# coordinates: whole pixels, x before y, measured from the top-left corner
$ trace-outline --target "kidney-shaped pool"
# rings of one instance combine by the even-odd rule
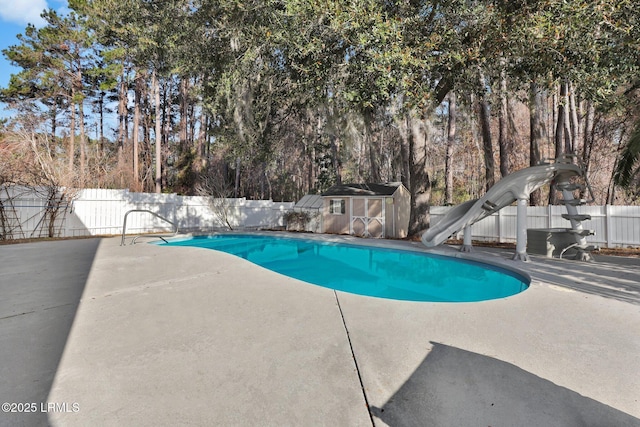
[[[400,300],[442,302],[473,302],[507,297],[521,292],[528,288],[530,280],[523,275],[491,265],[469,260],[412,251],[294,238],[277,237],[258,235],[222,234],[174,239],[159,245],[200,247],[229,253],[273,271],[313,284],[345,292],[375,297]]]

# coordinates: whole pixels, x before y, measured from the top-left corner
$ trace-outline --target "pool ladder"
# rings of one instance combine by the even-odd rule
[[[139,235],[133,238],[132,242],[130,244],[135,244],[136,240],[141,237],[149,237],[158,238],[166,242],[165,237],[172,237],[178,234],[178,227],[175,223],[156,213],[150,210],[142,209],[133,209],[125,212],[122,233],[121,242],[120,246],[125,245],[125,238],[126,230],[127,218],[130,213],[137,212],[144,212],[149,213],[158,218],[168,223],[173,227],[173,231],[171,235],[151,234]]]

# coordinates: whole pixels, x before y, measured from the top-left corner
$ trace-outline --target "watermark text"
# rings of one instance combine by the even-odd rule
[[[2,412],[7,413],[76,413],[80,411],[80,405],[76,402],[4,402],[2,405]]]

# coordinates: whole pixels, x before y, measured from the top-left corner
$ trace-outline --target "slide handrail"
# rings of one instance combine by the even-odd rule
[[[178,231],[178,227],[175,223],[156,213],[150,210],[144,209],[133,209],[125,212],[122,233],[121,242],[120,246],[125,245],[125,238],[126,230],[127,218],[130,213],[137,212],[144,212],[149,213],[158,218],[170,224],[174,228],[172,236],[177,235]],[[131,244],[134,244],[136,240],[140,237],[155,237],[160,239],[166,242],[163,235],[152,234],[148,235],[143,235],[137,236],[132,240]]]

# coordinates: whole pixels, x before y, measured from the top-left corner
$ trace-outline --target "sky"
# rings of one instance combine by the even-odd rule
[[[60,14],[65,14],[69,11],[67,0],[0,0],[0,51],[18,43],[17,34],[23,33],[28,23],[32,23],[37,27],[43,26],[44,22],[40,15],[42,11],[48,8],[54,9]],[[17,73],[19,69],[11,66],[4,55],[0,55],[0,87],[7,87],[11,74]],[[4,105],[0,104],[0,117],[7,117],[10,113],[5,110]]]

